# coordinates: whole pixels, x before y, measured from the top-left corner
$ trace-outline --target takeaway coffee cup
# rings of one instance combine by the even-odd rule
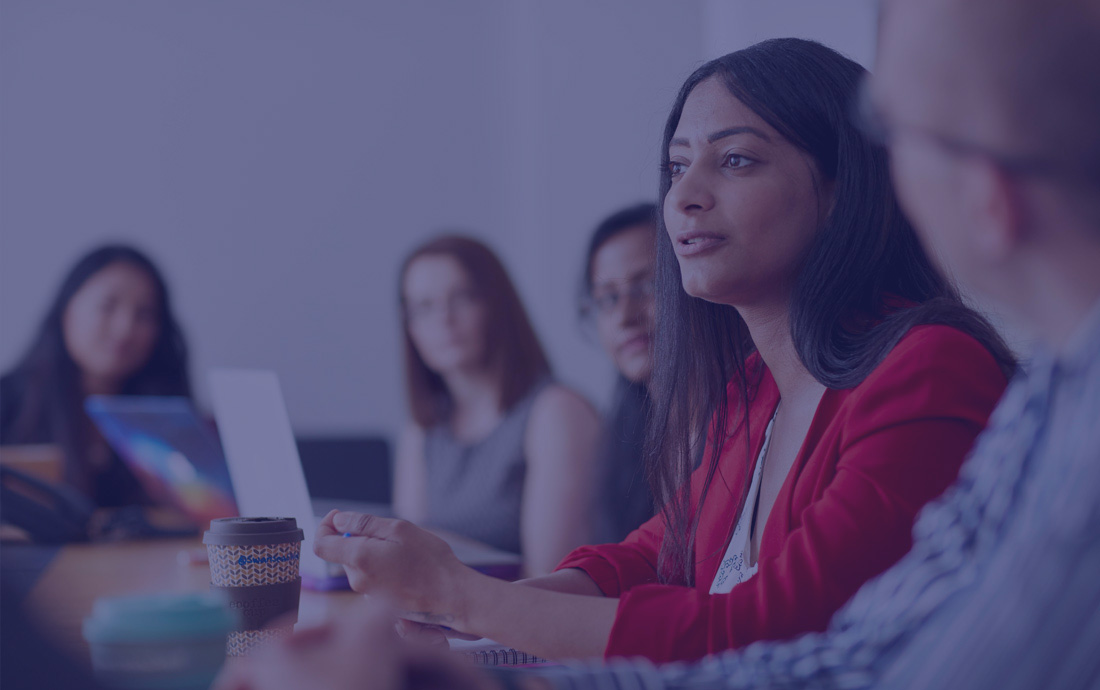
[[[102,598],[94,602],[92,614],[83,623],[83,634],[89,645],[94,671],[101,683],[108,687],[129,690],[157,688],[165,690],[208,690],[225,661],[227,636],[236,626],[236,621],[223,596],[215,592],[134,595]]]
[[[239,616],[239,627],[228,636],[227,651],[230,656],[242,656],[262,641],[290,634],[297,619],[301,582],[299,571],[301,543],[304,537],[294,518],[256,517],[214,519],[203,539],[207,547],[210,562],[212,589],[222,591],[228,599],[230,610]],[[271,625],[278,619],[278,628]]]

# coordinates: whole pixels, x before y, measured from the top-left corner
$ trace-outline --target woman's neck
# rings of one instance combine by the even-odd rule
[[[452,400],[453,406],[449,423],[451,431],[455,438],[464,443],[475,443],[486,437],[499,422],[502,413],[501,406],[500,385],[497,377],[484,370],[475,371],[458,371],[444,375],[444,380]]]
[[[85,396],[96,395],[115,395],[119,393],[121,389],[121,382],[113,378],[84,374],[82,378],[82,390]]]
[[[477,370],[460,370],[443,375],[444,381],[454,406],[454,416],[459,418],[483,413],[488,409],[498,413],[501,404],[498,377],[483,369]]]
[[[745,322],[757,351],[769,370],[779,390],[781,399],[793,400],[810,395],[819,397],[824,388],[803,365],[793,341],[790,326],[789,310],[787,304],[751,307],[739,307],[738,311]]]

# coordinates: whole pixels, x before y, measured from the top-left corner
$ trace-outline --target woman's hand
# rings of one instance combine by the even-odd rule
[[[599,657],[604,652],[618,606],[618,599],[570,594],[517,585],[483,575],[461,564],[444,540],[408,522],[348,512],[331,511],[322,521],[313,549],[322,559],[345,565],[353,589],[383,599],[395,607],[401,619],[451,628],[443,633],[450,635],[457,631],[483,636],[545,658],[581,659]],[[403,623],[401,631],[421,639],[428,637],[440,642],[437,632]]]
[[[456,639],[469,641],[483,639],[479,636],[468,634],[436,625],[421,623],[406,619],[398,619],[395,628],[397,634],[406,640],[419,644],[431,646],[441,646],[448,645],[450,639]]]
[[[318,529],[314,550],[322,559],[344,565],[354,591],[382,597],[403,611],[400,616],[413,621],[462,629],[467,619],[466,589],[478,573],[461,564],[444,540],[408,522],[349,512],[333,511],[325,517]]]
[[[462,690],[492,690],[497,687],[492,679],[463,663],[444,649],[433,649],[399,640],[394,631],[392,614],[368,600],[357,610],[315,628],[305,629],[260,648],[247,657],[231,659],[214,686],[214,690],[299,690],[309,688],[317,690],[404,690],[408,688],[452,688]]]

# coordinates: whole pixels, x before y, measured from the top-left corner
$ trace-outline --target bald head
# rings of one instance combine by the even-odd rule
[[[911,88],[909,95],[894,93],[892,99],[932,129],[1007,155],[1060,162],[1066,169],[1094,171],[1093,187],[1100,183],[1100,0],[895,0],[884,7],[878,71],[885,81],[897,75],[900,89]]]
[[[881,17],[879,53],[870,93],[890,137],[891,168],[902,205],[936,260],[971,293],[992,299],[1037,339],[1059,348],[1100,298],[1100,30],[1100,0],[888,0]]]

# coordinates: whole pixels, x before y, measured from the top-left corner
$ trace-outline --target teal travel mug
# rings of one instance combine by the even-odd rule
[[[225,661],[227,636],[237,625],[237,617],[229,610],[225,597],[215,592],[136,595],[102,598],[94,602],[92,614],[83,623],[83,635],[89,644],[94,672],[103,685],[123,690],[208,690]]]

